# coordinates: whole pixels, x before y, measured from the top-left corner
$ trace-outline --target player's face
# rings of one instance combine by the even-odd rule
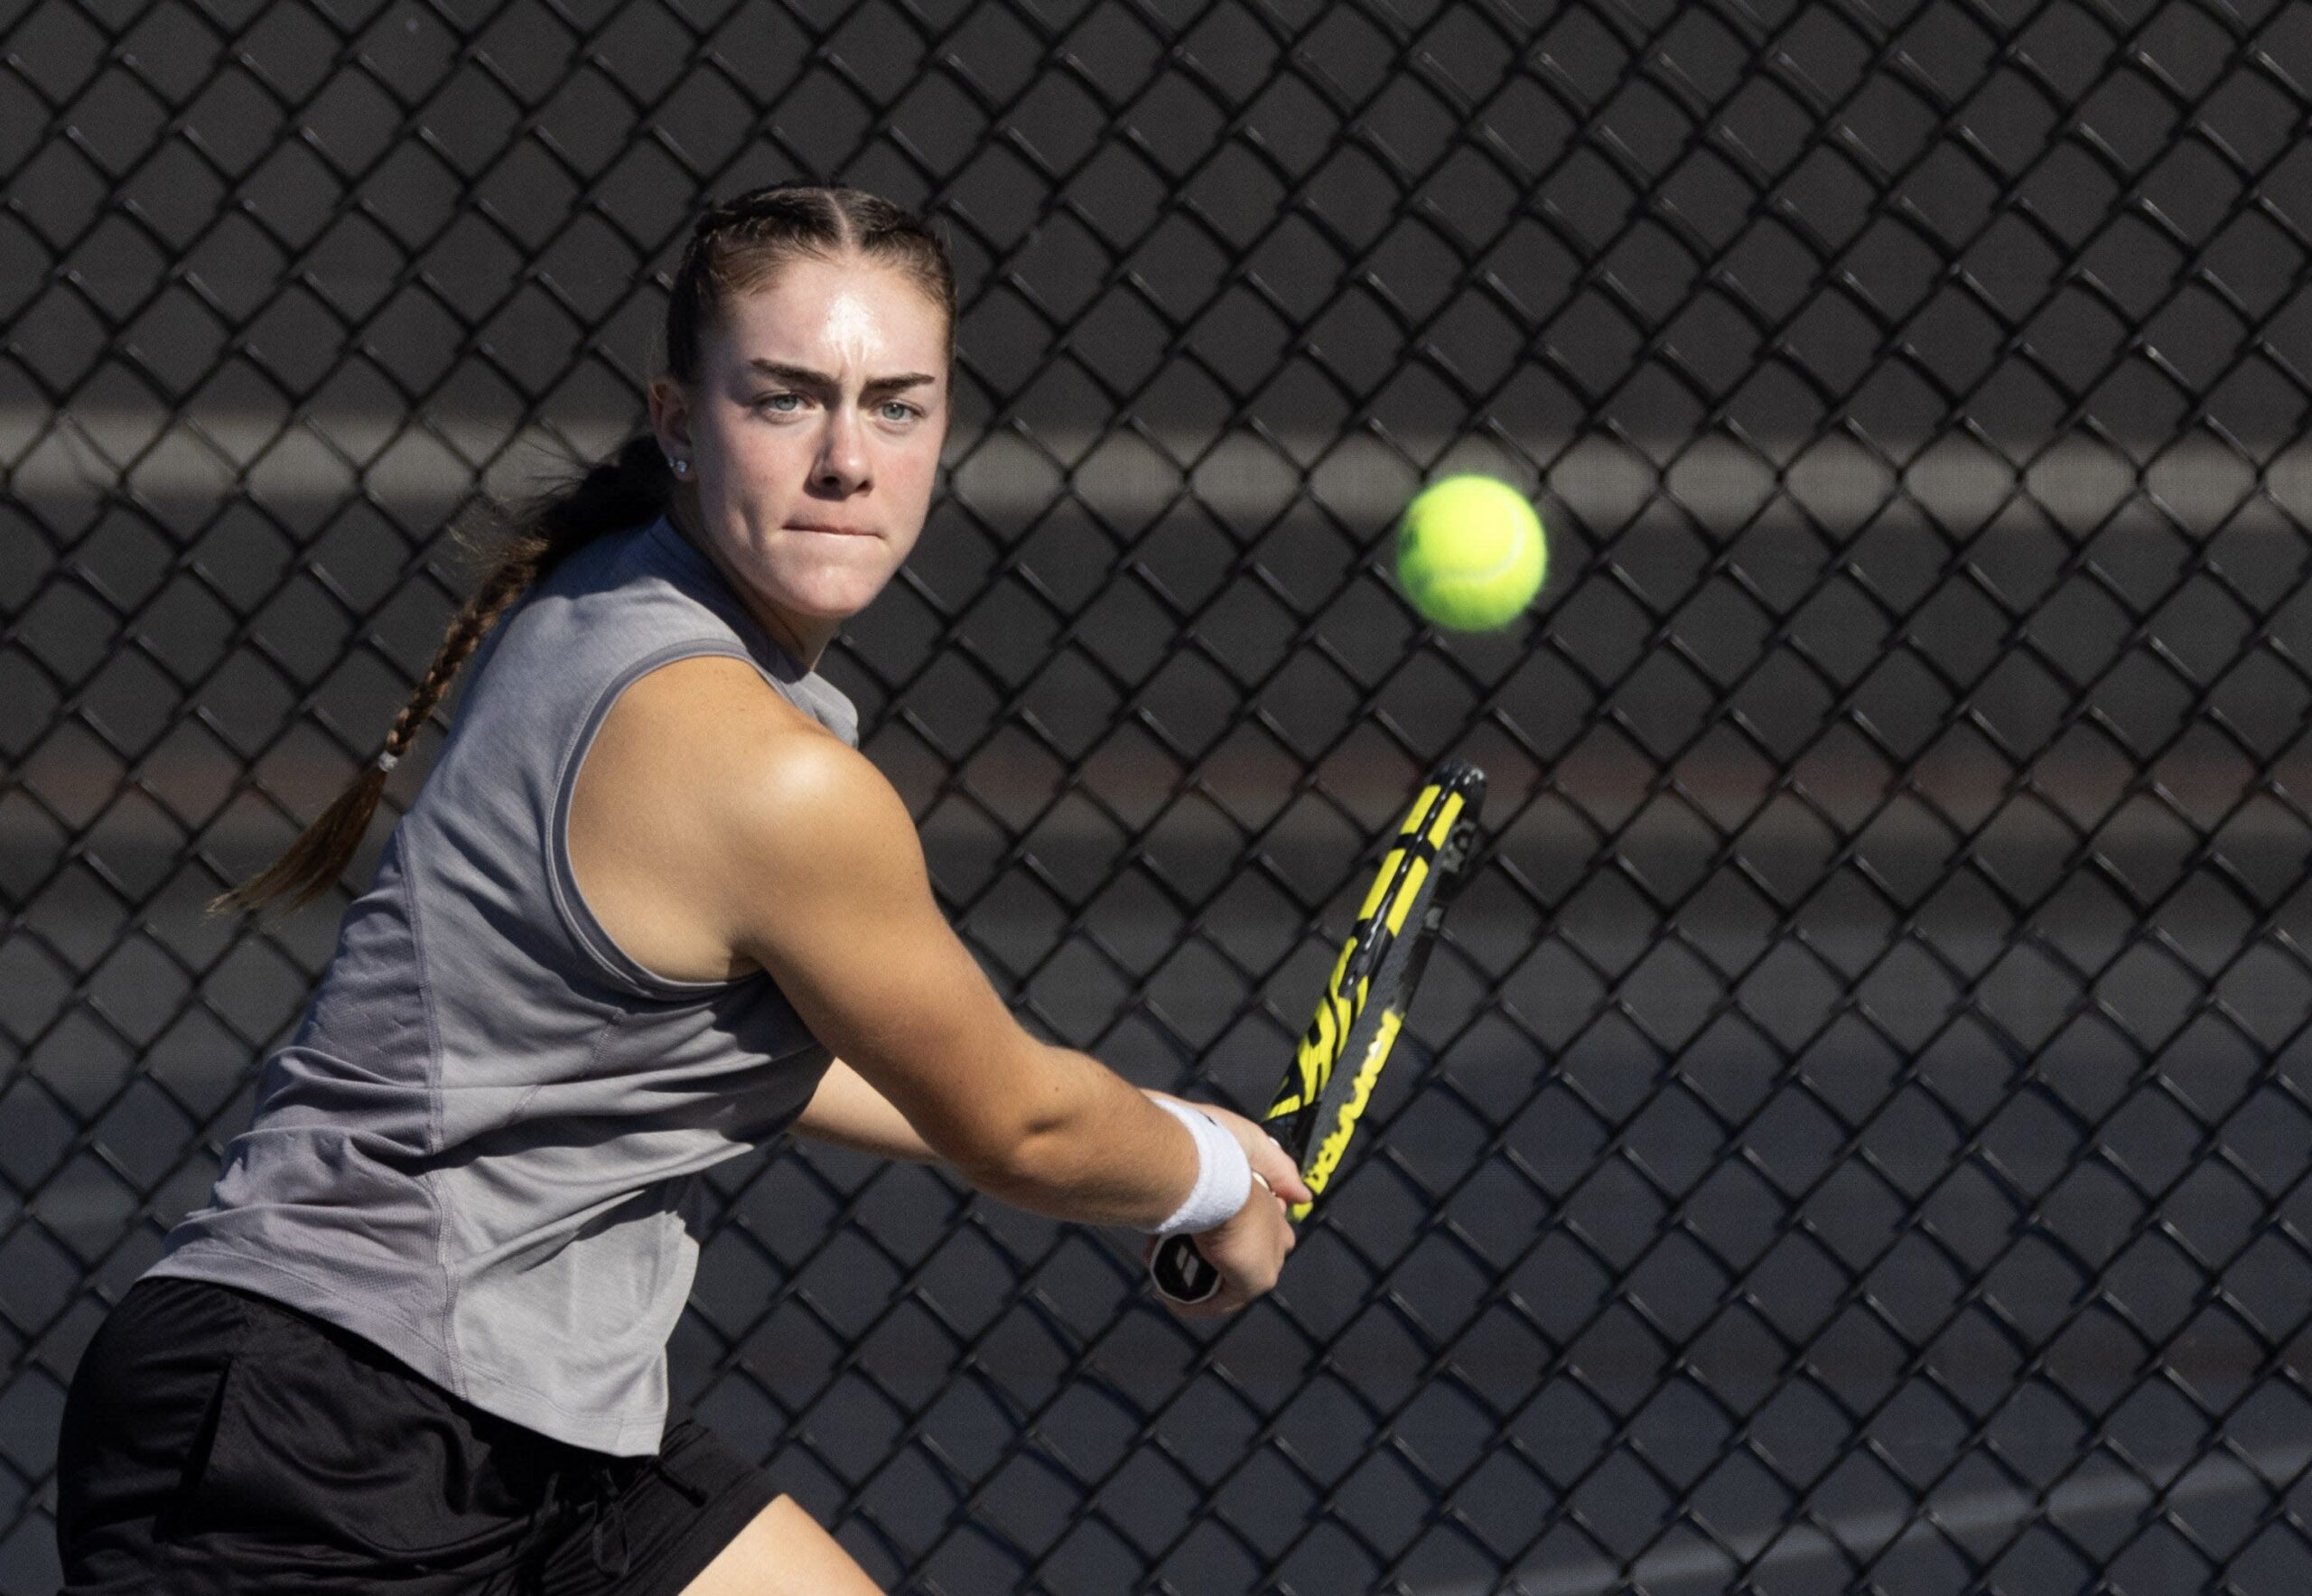
[[[927,515],[948,418],[946,330],[939,306],[897,271],[853,257],[836,264],[803,258],[737,301],[704,350],[695,387],[663,378],[652,389],[653,419],[668,454],[693,462],[686,479],[677,479],[676,514],[776,637],[812,665],[840,621],[867,605],[911,551]]]

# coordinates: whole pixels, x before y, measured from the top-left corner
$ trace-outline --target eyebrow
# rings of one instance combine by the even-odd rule
[[[747,362],[750,369],[796,384],[834,389],[839,386],[834,377],[807,368],[754,357]],[[905,373],[873,378],[864,384],[862,391],[893,391],[934,382],[934,377],[920,373]]]

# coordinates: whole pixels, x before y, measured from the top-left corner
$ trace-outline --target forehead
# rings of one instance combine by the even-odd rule
[[[945,365],[946,326],[940,309],[921,289],[894,268],[853,257],[837,263],[808,257],[791,262],[765,283],[735,296],[728,310],[727,356],[737,363],[760,358],[872,377],[888,368],[938,372]]]

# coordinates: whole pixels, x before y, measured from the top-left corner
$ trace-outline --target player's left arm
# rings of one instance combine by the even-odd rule
[[[788,1128],[792,1134],[894,1160],[928,1163],[939,1162],[936,1153],[900,1111],[868,1081],[839,1058],[832,1061],[813,1097]],[[1142,1088],[1151,1098],[1172,1097],[1171,1094]]]
[[[788,1129],[793,1134],[895,1160],[928,1163],[938,1162],[937,1153],[896,1107],[853,1068],[838,1058],[832,1061],[814,1096]]]

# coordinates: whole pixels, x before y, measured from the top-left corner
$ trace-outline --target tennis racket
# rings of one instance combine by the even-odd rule
[[[1320,1195],[1338,1169],[1403,1023],[1445,910],[1474,848],[1486,779],[1478,767],[1449,760],[1429,775],[1381,863],[1309,1026],[1263,1121],[1296,1162],[1311,1194]],[[1150,1257],[1150,1274],[1160,1293],[1187,1305],[1203,1302],[1218,1291],[1220,1275],[1185,1234],[1167,1237]],[[1305,1219],[1312,1205],[1296,1202],[1289,1209],[1294,1220]]]

